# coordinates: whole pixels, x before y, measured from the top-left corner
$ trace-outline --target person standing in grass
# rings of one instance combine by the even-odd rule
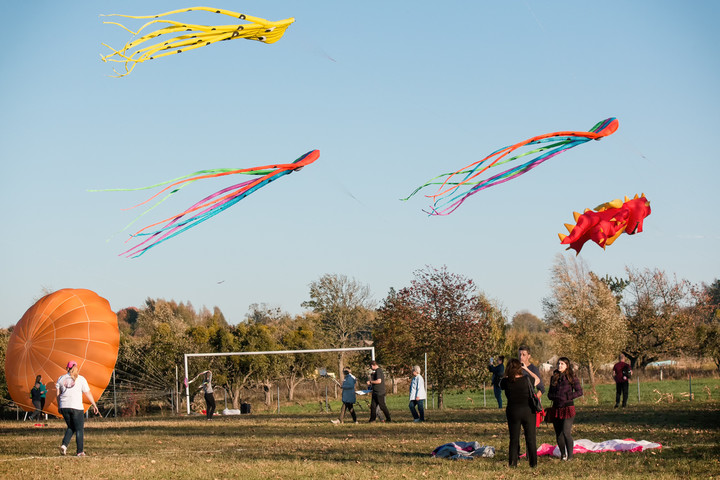
[[[206,405],[206,416],[207,420],[211,420],[216,409],[216,404],[214,396],[214,390],[212,384],[212,373],[210,370],[206,370],[197,375],[195,378],[187,383],[189,384],[193,382],[202,376],[203,376],[203,382],[200,388],[203,392]]]
[[[31,416],[30,415],[30,420],[34,420],[41,417],[44,406],[47,388],[41,381],[41,375],[37,375],[36,378],[35,383],[30,393],[32,403],[35,408],[35,410]]]
[[[356,384],[356,378],[351,374],[351,370],[348,366],[343,369],[344,379],[342,385],[342,400],[343,404],[340,413],[339,422],[343,423],[345,412],[349,411],[352,417],[354,423],[357,423],[357,417],[354,408],[354,404],[356,400],[355,388]]]
[[[414,422],[425,422],[424,409],[424,403],[427,397],[424,379],[421,374],[420,366],[413,366],[412,373],[413,377],[410,384],[409,407],[414,420]]]
[[[613,367],[613,375],[616,386],[616,399],[614,408],[618,408],[620,404],[620,400],[622,395],[622,407],[625,408],[627,404],[629,389],[629,379],[632,373],[630,365],[626,363],[624,354],[621,353],[618,358],[618,362]]]
[[[84,407],[82,397],[84,393],[92,405],[94,414],[100,414],[86,379],[79,372],[79,367],[75,361],[69,361],[66,368],[68,372],[59,378],[56,384],[58,410],[65,421],[67,426],[60,448],[61,455],[66,455],[68,445],[73,435],[76,435],[77,456],[84,457]]]
[[[531,395],[534,395],[534,387],[540,383],[540,378],[526,365],[521,364],[520,360],[514,358],[509,361],[505,377],[500,380],[500,388],[505,391],[507,400],[506,415],[509,432],[509,453],[508,462],[511,467],[517,467],[519,455],[520,430],[522,426],[525,438],[527,456],[531,468],[536,468],[538,459],[536,441],[536,415],[531,408]]]
[[[372,372],[368,381],[367,384],[372,390],[371,404],[370,408],[371,414],[369,422],[375,422],[377,418],[377,408],[379,407],[382,412],[385,416],[387,422],[391,422],[391,419],[389,411],[385,403],[386,389],[384,374],[383,370],[379,366],[376,361],[373,360],[370,365]]]
[[[500,381],[504,376],[505,371],[504,360],[504,356],[500,355],[497,359],[496,364],[491,357],[490,362],[488,369],[492,374],[491,383],[493,387],[494,395],[498,404],[498,408],[502,408],[502,390],[499,385]]]
[[[574,399],[583,395],[582,387],[579,380],[574,374],[570,360],[566,357],[560,357],[557,364],[557,368],[552,375],[548,392],[548,397],[553,403],[547,417],[552,421],[562,460],[571,460],[573,455],[574,441],[572,435],[572,427],[575,415]]]

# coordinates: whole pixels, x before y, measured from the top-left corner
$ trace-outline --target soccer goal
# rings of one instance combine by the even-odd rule
[[[192,357],[209,357],[232,356],[257,355],[269,355],[292,354],[324,353],[337,352],[366,351],[371,351],[371,360],[375,360],[375,351],[374,347],[352,347],[348,348],[311,349],[301,350],[288,350],[241,352],[204,353],[188,353],[184,354],[184,376],[186,386],[188,381],[188,359]],[[186,388],[186,394],[187,414],[191,414],[190,401],[190,393],[188,388]]]

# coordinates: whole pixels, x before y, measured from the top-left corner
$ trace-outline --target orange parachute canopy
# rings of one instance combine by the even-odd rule
[[[26,411],[34,411],[30,396],[36,376],[41,375],[47,390],[44,412],[59,416],[55,383],[60,376],[66,373],[66,366],[71,359],[78,363],[80,372],[87,380],[94,398],[99,399],[109,382],[116,362],[119,346],[119,332],[116,314],[111,309],[108,301],[90,290],[82,289],[62,289],[42,298],[28,310],[14,328],[8,343],[5,366],[6,379],[9,392],[14,402]],[[83,395],[85,409],[91,406]]]

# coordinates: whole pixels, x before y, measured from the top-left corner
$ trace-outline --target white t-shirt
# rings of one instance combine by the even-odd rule
[[[58,394],[57,398],[58,408],[67,408],[79,410],[84,410],[83,399],[83,394],[90,391],[87,381],[82,375],[78,375],[77,379],[73,381],[72,377],[68,373],[59,378],[56,384]]]

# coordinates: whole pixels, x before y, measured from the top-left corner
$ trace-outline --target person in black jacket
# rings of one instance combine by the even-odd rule
[[[540,383],[540,378],[526,366],[517,359],[511,359],[506,370],[506,376],[500,380],[500,386],[505,392],[507,400],[506,414],[510,436],[508,461],[511,468],[518,465],[520,429],[522,425],[526,443],[526,451],[530,466],[533,468],[537,466],[536,425],[536,415],[531,408],[531,395],[534,395],[534,387]]]
[[[574,419],[576,413],[573,400],[583,395],[582,387],[578,379],[574,375],[570,360],[566,357],[559,357],[557,367],[551,378],[548,398],[553,402],[548,417],[552,421],[562,460],[572,460],[574,443],[571,433]]]
[[[379,366],[376,361],[372,361],[370,365],[372,372],[368,381],[367,384],[372,390],[372,396],[370,409],[371,413],[369,422],[375,422],[377,415],[377,408],[378,406],[385,416],[387,422],[391,422],[390,414],[385,403],[386,389],[384,374],[383,370]]]
[[[497,359],[497,363],[493,362],[492,357],[490,360],[490,364],[488,365],[488,369],[492,374],[491,383],[493,387],[493,391],[498,404],[498,408],[502,408],[502,390],[499,385],[500,381],[504,376],[505,371],[504,360],[504,356],[500,355]]]

